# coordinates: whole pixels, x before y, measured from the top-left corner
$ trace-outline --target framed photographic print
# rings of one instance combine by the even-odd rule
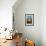
[[[25,26],[34,26],[34,14],[25,14]]]

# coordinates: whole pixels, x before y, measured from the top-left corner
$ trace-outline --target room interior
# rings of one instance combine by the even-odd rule
[[[46,25],[46,1],[44,0],[6,0],[8,1],[4,0],[0,0],[0,46],[46,46],[46,27],[45,29]]]

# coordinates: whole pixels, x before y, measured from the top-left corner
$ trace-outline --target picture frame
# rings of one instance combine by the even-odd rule
[[[34,26],[34,14],[25,14],[25,26]]]

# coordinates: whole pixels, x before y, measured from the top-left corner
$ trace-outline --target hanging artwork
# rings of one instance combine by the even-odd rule
[[[25,14],[25,26],[34,26],[34,14]]]

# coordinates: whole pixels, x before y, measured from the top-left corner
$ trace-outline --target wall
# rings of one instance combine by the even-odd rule
[[[42,0],[41,3],[41,34],[42,46],[46,46],[46,0]]]
[[[23,0],[19,6],[14,10],[14,15],[15,19],[14,17],[15,21],[15,29],[19,31],[17,32],[19,32],[23,33],[23,37],[29,39],[33,40],[35,42],[36,46],[41,46],[41,17],[40,19],[41,15],[41,1],[39,0]],[[32,14],[33,12],[34,16],[34,26],[25,26],[25,14]],[[15,5],[14,4],[14,6],[15,6]]]
[[[13,4],[17,1],[15,0],[0,0],[0,27],[6,27],[10,29],[12,29],[12,8]]]
[[[14,11],[20,4],[23,0],[17,0],[14,4],[16,5],[13,5],[12,10],[13,8],[13,13]]]

